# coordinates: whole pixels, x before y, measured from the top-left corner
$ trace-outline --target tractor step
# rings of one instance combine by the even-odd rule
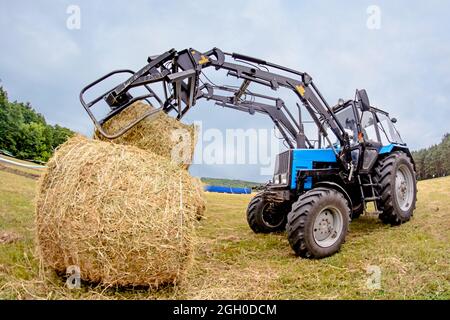
[[[375,197],[370,197],[364,198],[364,201],[367,202],[379,200],[382,198],[378,196],[373,196]]]
[[[382,211],[377,210],[373,211],[365,211],[365,214],[368,215],[378,215],[384,212]]]
[[[365,184],[363,184],[361,185],[365,187],[374,186],[380,186],[380,184],[378,183],[369,183]]]

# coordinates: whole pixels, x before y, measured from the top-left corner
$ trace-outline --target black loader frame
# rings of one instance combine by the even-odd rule
[[[332,110],[307,73],[298,71],[255,58],[235,53],[226,53],[216,48],[205,53],[201,53],[193,49],[188,49],[178,52],[173,49],[159,55],[148,58],[148,64],[137,72],[129,70],[116,70],[95,81],[84,88],[80,94],[80,101],[101,134],[108,138],[115,138],[123,134],[143,118],[161,111],[168,113],[174,110],[177,119],[181,119],[199,99],[214,100],[218,105],[254,114],[256,112],[266,114],[272,119],[289,146],[300,148],[314,148],[304,133],[301,117],[296,120],[280,98],[253,93],[247,90],[251,82],[269,87],[274,90],[283,87],[293,90],[314,119],[317,119],[316,112],[327,123],[342,145],[348,148],[349,142],[343,127],[335,118]],[[136,101],[142,100],[154,97],[159,102],[160,107],[137,119],[117,132],[111,133],[106,132],[102,125],[108,120]],[[199,85],[199,81],[202,69],[210,67],[227,70],[229,75],[243,80],[239,88],[207,84]],[[118,73],[131,73],[131,77],[113,89],[108,91],[89,102],[85,102],[85,93],[97,84]],[[112,111],[103,119],[96,119],[90,109],[102,100],[106,101]],[[164,88],[164,100],[159,97],[148,85],[162,81]],[[135,97],[130,96],[129,90],[136,87],[146,87],[148,94]],[[298,79],[260,69],[264,66],[273,68],[298,77]],[[227,55],[238,61],[257,64],[255,67],[224,61]],[[269,100],[273,104],[268,104],[242,99],[243,95],[247,98],[260,98]],[[229,92],[230,96],[216,95],[215,89]],[[173,90],[169,97],[167,88],[170,84]],[[321,127],[323,134],[327,135],[322,125],[317,121],[317,125]],[[170,68],[166,67],[167,62],[171,64]]]

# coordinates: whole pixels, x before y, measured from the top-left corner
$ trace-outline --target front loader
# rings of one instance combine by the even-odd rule
[[[307,73],[298,71],[257,58],[235,53],[224,52],[217,48],[203,52],[191,48],[180,51],[170,50],[160,55],[148,57],[148,64],[136,72],[129,70],[115,70],[85,87],[80,94],[81,103],[93,121],[99,133],[111,139],[121,136],[139,122],[160,112],[172,115],[179,120],[200,100],[214,101],[216,105],[251,114],[262,114],[270,117],[289,149],[277,155],[273,179],[250,201],[247,211],[247,220],[250,227],[255,233],[266,233],[286,230],[290,245],[296,254],[303,257],[320,258],[332,255],[339,250],[347,234],[349,222],[368,210],[368,203],[372,203],[375,212],[384,223],[398,225],[410,220],[416,203],[416,178],[414,161],[407,146],[402,140],[395,126],[396,118],[390,118],[388,113],[372,106],[365,90],[357,90],[354,99],[340,100],[333,106],[329,105]],[[109,132],[104,127],[105,123],[137,101],[144,101],[157,108],[152,108],[115,132]],[[216,85],[203,75],[205,69],[226,71],[227,75],[242,81],[240,86]],[[129,78],[87,102],[86,96],[91,89],[118,74],[129,74]],[[288,108],[284,101],[275,95],[254,92],[253,87],[268,88],[275,92],[280,88],[289,89],[300,102]],[[312,138],[305,135],[302,111],[308,113],[317,128],[317,137]],[[107,105],[108,113],[99,119],[92,109],[102,102]],[[141,93],[135,94],[136,89],[141,89]]]

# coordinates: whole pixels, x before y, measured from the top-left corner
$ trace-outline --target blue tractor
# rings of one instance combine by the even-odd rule
[[[368,210],[367,203],[372,203],[375,212],[384,223],[398,225],[409,221],[415,208],[417,188],[414,162],[410,152],[395,127],[396,118],[390,118],[388,113],[370,105],[366,90],[357,90],[353,100],[339,100],[335,106],[329,105],[317,88],[309,74],[246,55],[223,52],[218,47],[204,53],[191,48],[178,51],[172,49],[162,54],[148,58],[148,64],[138,71],[124,70],[113,71],[85,87],[80,94],[81,102],[100,133],[111,140],[123,134],[143,119],[161,112],[172,114],[180,120],[199,99],[211,100],[220,106],[252,114],[258,113],[270,117],[281,134],[288,149],[277,156],[273,179],[250,201],[247,211],[247,220],[250,227],[256,233],[280,232],[286,230],[290,245],[298,256],[312,258],[322,258],[336,253],[344,242],[348,229],[349,222]],[[146,113],[115,132],[108,132],[102,125],[107,121],[137,101],[148,101],[149,109]],[[116,74],[131,74],[126,80],[89,102],[85,101],[85,92]],[[271,88],[274,92],[281,88],[292,90],[298,100],[294,108],[288,108],[283,100],[276,96],[254,92],[250,85]],[[240,86],[215,85],[203,72],[208,68],[212,70],[225,70],[227,75],[242,80]],[[306,136],[302,119],[302,110],[307,112],[317,128],[317,135],[314,139]],[[97,119],[91,109],[100,102],[106,103],[110,111],[101,119]],[[163,96],[154,88],[154,84],[162,84]],[[133,94],[137,88],[145,90],[143,94]]]

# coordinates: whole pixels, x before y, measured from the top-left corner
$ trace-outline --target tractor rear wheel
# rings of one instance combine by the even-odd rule
[[[302,257],[313,258],[321,258],[329,256],[339,251],[341,245],[345,240],[351,213],[348,203],[343,194],[335,190],[326,188],[315,188],[300,196],[297,201],[293,204],[291,212],[288,215],[287,227],[289,243],[296,254]]]
[[[398,225],[409,221],[415,208],[417,191],[416,180],[416,176],[411,159],[403,152],[397,151],[386,157],[380,161],[375,169],[375,180],[379,185],[379,196],[382,198],[376,203],[383,212],[378,216],[385,224]]]
[[[267,200],[264,195],[264,192],[257,193],[255,196],[250,202],[247,209],[247,220],[250,227],[255,233],[267,233],[281,231],[285,231],[286,221],[286,217],[289,210],[286,205],[273,203]]]

